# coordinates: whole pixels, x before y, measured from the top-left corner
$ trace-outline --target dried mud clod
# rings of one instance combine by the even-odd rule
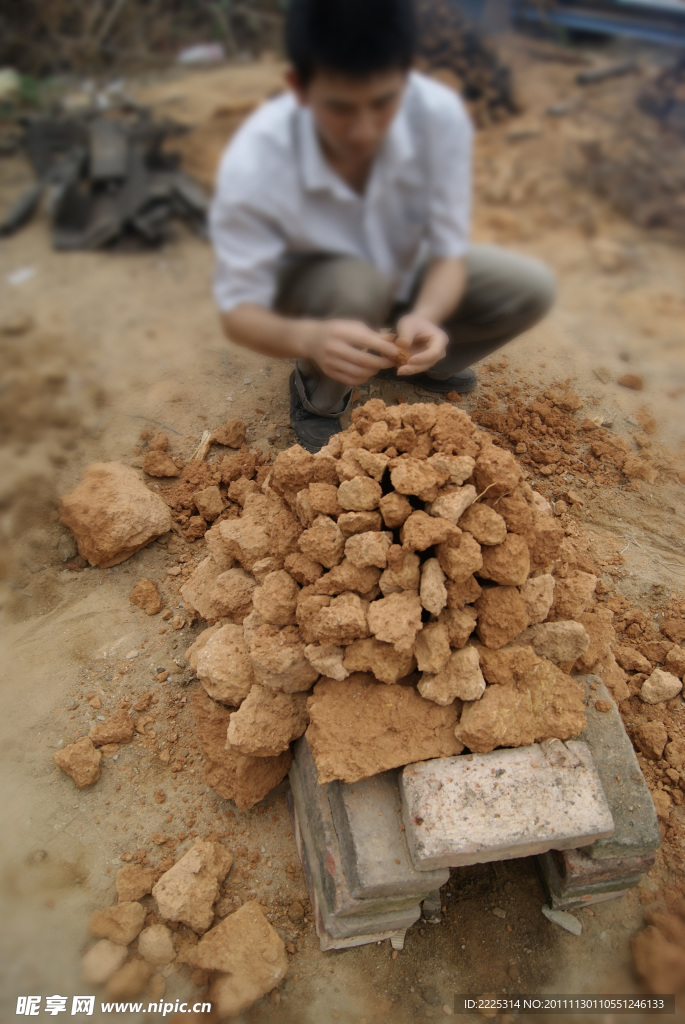
[[[182,588],[184,604],[212,624],[187,653],[202,686],[193,703],[210,785],[245,808],[254,805],[287,771],[289,743],[306,731],[322,778],[352,781],[417,759],[576,736],[585,726],[584,694],[571,673],[599,670],[619,700],[627,696],[626,674],[613,657],[612,611],[596,605],[597,577],[586,571],[548,503],[527,484],[520,463],[452,404],[387,404],[375,398],[352,412],[352,424],[314,456],[295,444],[262,469],[258,487],[253,470],[231,482],[244,499],[238,514],[215,522],[204,535],[209,554]],[[578,409],[566,395],[564,406]]]

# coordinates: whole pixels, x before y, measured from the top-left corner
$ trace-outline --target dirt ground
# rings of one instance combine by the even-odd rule
[[[175,533],[109,570],[83,568],[56,511],[56,496],[74,485],[90,462],[114,459],[138,466],[140,431],[164,429],[175,453],[188,458],[203,432],[237,415],[248,423],[248,444],[270,454],[292,443],[287,411],[288,364],[269,363],[223,341],[211,299],[212,250],[182,231],[160,251],[61,254],[51,251],[43,217],[0,247],[0,321],[4,324],[0,496],[4,680],[0,694],[0,739],[4,775],[0,862],[4,916],[2,932],[2,1020],[13,1018],[18,995],[82,994],[78,965],[92,911],[115,902],[114,873],[127,861],[167,866],[198,836],[218,835],[236,857],[220,898],[223,916],[250,897],[259,899],[291,950],[289,973],[277,992],[244,1014],[245,1021],[293,1024],[419,1022],[445,1018],[454,993],[641,992],[631,961],[630,938],[643,924],[643,909],[682,883],[684,807],[674,807],[655,869],[625,898],[575,912],[584,929],[578,938],[547,922],[532,860],[519,860],[456,870],[444,894],[442,923],[414,925],[398,955],[386,943],[322,955],[311,922],[282,785],[253,810],[241,813],[206,787],[189,702],[195,685],[182,655],[204,624],[186,625],[178,588],[203,555],[204,541],[188,543]],[[478,370],[485,386],[461,403],[468,412],[500,407],[514,384],[523,403],[558,382],[568,382],[583,400],[585,413],[652,459],[658,473],[652,483],[589,486],[583,477],[562,480],[528,471],[541,492],[556,500],[565,488],[583,486],[584,504],[569,510],[568,521],[603,565],[602,581],[659,621],[667,604],[685,594],[683,483],[685,364],[683,349],[685,251],[665,233],[645,233],[565,178],[573,143],[589,130],[582,109],[566,117],[545,116],[546,107],[576,97],[575,66],[532,59],[527,43],[508,42],[525,110],[519,119],[484,130],[478,137],[474,239],[511,247],[544,260],[559,276],[559,300],[548,319]],[[165,113],[201,121],[206,169],[228,124],[245,106],[278,88],[279,67],[268,63],[163,79],[140,93],[156,97]],[[92,788],[78,791],[50,756],[123,703],[139,707],[135,739],[103,759],[101,777]],[[142,575],[157,581],[174,623],[146,615],[127,598]],[[0,160],[0,203],[3,208],[20,192],[28,174],[22,158]],[[187,968],[167,969],[165,999],[202,998]],[[370,383],[358,397],[410,395],[410,386]],[[616,383],[628,371],[644,380],[639,392]],[[12,285],[7,275],[31,267],[31,279]],[[617,79],[595,89],[626,89]]]

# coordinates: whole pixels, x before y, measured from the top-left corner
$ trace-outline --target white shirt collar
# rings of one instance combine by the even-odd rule
[[[306,107],[298,107],[298,116],[302,177],[305,188],[310,191],[325,191],[344,201],[358,201],[361,197],[330,167],[322,151],[311,110]],[[404,171],[415,155],[414,142],[404,101],[390,127],[380,150],[375,159],[372,173],[375,178],[382,166],[383,176],[395,180],[404,178]]]

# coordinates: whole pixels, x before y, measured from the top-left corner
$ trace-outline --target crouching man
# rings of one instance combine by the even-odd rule
[[[469,244],[469,224],[472,127],[460,98],[441,84],[411,70],[417,36],[412,0],[289,0],[286,19],[289,92],[262,105],[237,132],[222,158],[211,214],[211,235],[216,254],[215,293],[225,334],[231,341],[269,357],[296,360],[290,380],[290,422],[301,445],[316,452],[338,431],[353,388],[376,376],[397,376],[433,393],[470,392],[478,383],[472,366],[540,320],[553,302],[554,280],[542,264],[496,247]],[[396,345],[379,331],[388,325],[394,329],[409,359],[401,366]]]

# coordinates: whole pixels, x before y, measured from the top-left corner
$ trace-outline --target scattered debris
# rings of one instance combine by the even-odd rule
[[[565,911],[555,910],[543,905],[541,909],[544,916],[553,923],[567,931],[577,936],[582,935],[582,925],[573,915]]]
[[[89,737],[84,736],[75,742],[54,753],[53,760],[58,767],[72,778],[77,788],[85,788],[93,784],[99,777],[102,754],[95,746]]]
[[[149,616],[157,614],[162,610],[163,602],[156,582],[144,577],[138,583],[131,592],[129,596],[130,601],[139,607]]]
[[[180,921],[199,933],[204,933],[211,926],[214,916],[213,907],[219,895],[220,886],[232,866],[233,856],[219,842],[212,843],[198,840],[190,850],[171,868],[161,876],[152,891],[159,913],[165,921]]]

